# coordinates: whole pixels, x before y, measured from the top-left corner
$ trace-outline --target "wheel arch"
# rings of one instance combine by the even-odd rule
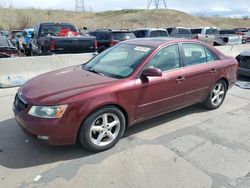
[[[97,107],[93,109],[85,116],[81,122],[80,126],[78,128],[76,138],[76,142],[78,142],[79,138],[80,130],[83,123],[90,115],[106,107],[114,107],[119,109],[123,114],[125,118],[125,129],[127,128],[129,124],[129,120],[128,113],[125,109],[125,108],[118,104],[112,103],[108,103],[110,104],[105,104]]]

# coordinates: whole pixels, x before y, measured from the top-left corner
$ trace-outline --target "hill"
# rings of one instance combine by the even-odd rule
[[[180,11],[174,10],[137,10],[137,9],[114,11],[110,11],[95,13],[88,13],[78,12],[59,10],[49,10],[27,9],[0,9],[0,29],[21,29],[34,26],[36,23],[43,22],[69,22],[75,24],[79,29],[86,25],[89,29],[104,28],[115,28],[120,29],[148,27],[156,27],[179,26],[187,27],[208,26],[214,26],[222,28],[247,27],[250,27],[250,19],[222,18],[212,18],[200,17],[192,16],[186,13]]]

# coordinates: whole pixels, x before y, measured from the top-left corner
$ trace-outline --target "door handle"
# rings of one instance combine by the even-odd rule
[[[184,77],[180,76],[176,79],[176,82],[182,82],[186,79]]]
[[[210,70],[210,73],[216,73],[217,71],[217,70],[213,68],[213,69]]]

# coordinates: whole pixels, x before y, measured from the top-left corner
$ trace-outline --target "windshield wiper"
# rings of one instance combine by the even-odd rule
[[[93,69],[85,69],[88,71],[102,76],[106,76],[106,75],[97,71]]]

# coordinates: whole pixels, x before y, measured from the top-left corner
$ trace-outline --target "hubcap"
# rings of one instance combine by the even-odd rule
[[[219,84],[216,84],[213,90],[211,99],[213,104],[214,105],[216,106],[220,104],[224,98],[225,92],[225,86],[221,83],[217,83]]]
[[[114,114],[110,113],[106,113],[104,114],[103,114],[97,118],[96,119],[91,126],[90,131],[90,138],[93,144],[97,145],[98,146],[105,146],[111,143],[115,140],[119,133],[120,129],[120,121],[118,117]]]

